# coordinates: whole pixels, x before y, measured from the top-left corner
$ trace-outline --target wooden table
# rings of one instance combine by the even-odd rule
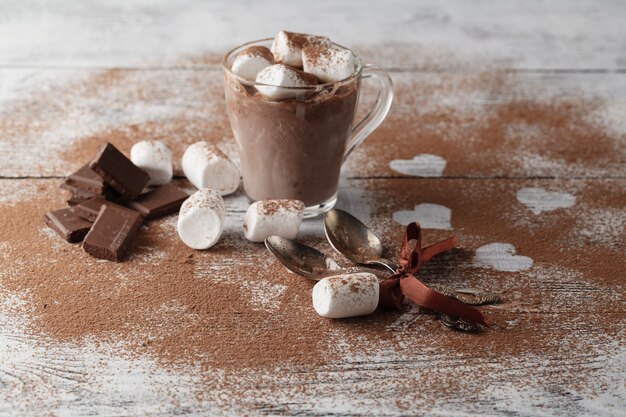
[[[626,243],[626,5],[622,2],[524,2],[400,1],[375,3],[315,1],[301,7],[276,1],[214,4],[199,1],[123,2],[0,2],[0,368],[0,415],[329,415],[623,415],[626,409],[626,344],[624,262]],[[397,94],[389,117],[344,166],[339,204],[379,232],[393,255],[405,223],[415,218],[423,223],[428,241],[456,234],[462,242],[454,252],[434,261],[423,271],[423,281],[484,288],[501,293],[506,301],[483,309],[494,324],[477,336],[444,329],[434,316],[411,306],[401,313],[380,313],[366,320],[326,321],[314,315],[309,298],[310,285],[278,267],[262,246],[246,243],[240,233],[247,202],[242,192],[229,198],[225,243],[217,250],[193,254],[195,274],[254,293],[252,304],[273,317],[258,343],[270,346],[290,307],[308,313],[293,335],[317,346],[326,361],[313,369],[292,358],[260,368],[227,370],[205,364],[166,363],[153,355],[128,348],[143,336],[140,330],[117,342],[86,330],[76,337],[60,338],[46,324],[54,313],[36,304],[49,295],[41,288],[67,287],[107,279],[101,274],[52,275],[59,261],[81,270],[95,263],[76,246],[67,246],[44,228],[41,213],[64,204],[58,185],[61,178],[88,160],[102,140],[111,140],[126,152],[136,139],[164,139],[179,157],[186,145],[202,138],[216,143],[237,162],[236,150],[224,111],[219,60],[224,51],[244,41],[269,36],[283,28],[327,35],[391,72]],[[192,254],[176,238],[173,215],[144,233],[171,242],[159,254],[148,245],[124,264],[100,267],[127,286],[143,267],[175,253]],[[304,223],[300,238],[330,253],[318,219]],[[70,312],[82,297],[95,296],[77,291],[73,299],[50,292],[47,302],[58,312]],[[164,316],[162,325],[188,318],[185,311]],[[306,337],[311,325],[325,332],[317,341]],[[93,326],[108,322],[105,316],[93,315]],[[364,90],[363,106],[372,101],[371,91]]]

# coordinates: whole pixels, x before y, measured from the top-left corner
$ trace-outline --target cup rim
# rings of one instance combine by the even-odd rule
[[[264,38],[247,42],[231,49],[225,54],[222,60],[222,68],[230,75],[237,79],[240,83],[252,86],[264,86],[284,89],[288,90],[309,91],[316,91],[339,85],[348,83],[361,76],[363,69],[363,65],[360,59],[352,50],[341,45],[333,42],[331,44],[350,51],[356,59],[356,69],[351,75],[342,80],[329,82],[312,86],[290,87],[259,83],[253,80],[249,80],[242,77],[232,71],[228,64],[228,60],[234,52],[257,43],[273,41],[274,38]]]

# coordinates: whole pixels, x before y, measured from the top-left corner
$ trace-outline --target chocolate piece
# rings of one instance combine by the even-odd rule
[[[81,242],[90,229],[92,225],[92,223],[79,217],[69,208],[65,208],[63,209],[55,210],[47,213],[44,215],[45,223],[60,236],[67,241],[71,243]]]
[[[74,187],[64,183],[59,187],[65,190],[69,191],[69,195],[66,200],[69,206],[73,206],[96,196],[93,192]]]
[[[72,206],[76,205],[93,198],[97,197],[115,201],[120,197],[118,193],[112,189],[107,186],[107,187],[102,195],[97,195],[92,192],[70,186],[66,184],[62,184],[60,187],[70,192],[69,196],[66,200],[69,205]]]
[[[170,184],[166,184],[141,195],[135,200],[127,204],[127,206],[141,213],[147,219],[153,219],[173,213],[178,211],[184,200],[190,196],[187,193]]]
[[[95,172],[89,168],[89,165],[85,165],[67,177],[61,187],[75,193],[74,190],[79,189],[87,192],[91,192],[92,196],[103,195],[105,191],[108,187],[100,176]]]
[[[128,208],[124,207],[100,197],[94,197],[75,205],[72,209],[75,214],[82,218],[92,222],[95,222],[96,219],[103,205],[107,205],[114,206],[120,209],[124,210],[135,211]]]
[[[70,193],[66,200],[67,204],[72,207],[94,197],[84,197],[75,195]]]
[[[110,143],[106,143],[100,149],[89,165],[90,169],[97,173],[105,182],[127,199],[133,199],[141,192],[150,179],[149,175],[144,171],[132,163],[129,159]]]
[[[85,251],[91,255],[98,258],[114,261],[120,261],[125,254],[131,241],[132,241],[143,221],[140,214],[131,210],[111,205],[103,205],[91,229],[85,238],[82,246]]]

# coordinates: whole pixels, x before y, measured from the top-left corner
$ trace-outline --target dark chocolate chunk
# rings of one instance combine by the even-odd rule
[[[103,205],[91,229],[83,241],[83,248],[86,252],[95,257],[112,261],[120,261],[124,256],[128,248],[130,243],[134,238],[143,221],[142,216],[135,211],[110,205]]]
[[[94,223],[103,205],[110,205],[125,210],[136,211],[129,208],[124,207],[100,197],[94,197],[84,201],[74,206],[72,209],[76,215]]]
[[[103,179],[105,183],[109,185],[127,199],[132,199],[139,195],[150,178],[147,173],[132,163],[129,159],[110,143],[105,143],[100,149],[89,165],[90,169],[97,173]]]
[[[71,243],[81,242],[90,229],[92,225],[92,223],[79,217],[69,208],[65,208],[46,213],[44,217],[46,224],[60,236],[67,241]]]
[[[64,182],[60,187],[75,193],[76,188],[87,192],[91,192],[92,196],[104,195],[104,193],[108,187],[100,176],[95,172],[89,168],[89,165],[83,165],[80,169],[66,177]]]
[[[89,199],[90,198],[81,197],[74,194],[70,194],[66,200],[67,204],[72,207],[85,201]]]
[[[153,219],[173,213],[179,210],[182,204],[189,196],[187,193],[170,184],[166,184],[141,195],[135,200],[127,204],[127,206],[139,212],[147,219]]]
[[[93,192],[74,187],[63,183],[60,187],[65,190],[69,191],[69,195],[66,200],[69,206],[73,206],[96,196]]]

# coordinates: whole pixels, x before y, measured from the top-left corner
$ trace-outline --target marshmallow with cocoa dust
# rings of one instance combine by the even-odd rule
[[[303,202],[298,200],[284,200],[269,200],[259,201],[251,204],[246,213],[243,226],[245,237],[249,240],[255,242],[262,242],[268,237],[274,235],[289,239],[295,238],[302,220],[305,206]]]
[[[376,310],[379,302],[380,286],[378,278],[372,273],[366,272],[364,273],[358,273],[344,274],[325,278],[319,281],[314,287],[312,293],[313,306],[315,310],[320,316],[328,318],[343,318],[361,316],[370,314]]]
[[[232,193],[238,189],[241,180],[239,171],[232,161],[217,147],[204,141],[199,141],[189,146],[184,153],[182,159],[182,168],[185,175],[190,182],[198,189],[208,188],[216,190],[222,195],[227,195]]]
[[[180,238],[186,245],[194,249],[203,250],[212,247],[219,239],[223,231],[225,212],[225,207],[223,199],[218,191],[209,189],[200,189],[183,202],[179,214],[177,225],[177,231]]]
[[[168,147],[161,141],[149,141],[145,140],[136,143],[131,147],[130,154],[130,158],[133,163],[148,173],[150,179],[147,185],[162,185],[170,182],[173,175],[172,154]]]
[[[231,66],[231,69],[234,73],[247,80],[254,81],[258,73],[263,69],[273,64],[274,62],[273,54],[268,48],[260,46],[251,46],[238,53]]]
[[[302,50],[303,67],[304,71],[314,75],[323,82],[334,82],[343,80],[354,74],[356,65],[356,60],[354,54],[350,50],[343,48],[331,46],[307,46]]]
[[[260,94],[269,99],[274,100],[280,100],[294,98],[307,91],[303,88],[314,86],[318,84],[318,80],[315,76],[282,64],[275,64],[261,70],[257,75],[256,80],[256,87]],[[300,90],[296,87],[304,87]]]
[[[271,48],[275,61],[284,64],[296,67],[302,67],[302,49],[307,46],[331,46],[329,38],[322,36],[316,36],[307,34],[281,31],[274,38]]]

